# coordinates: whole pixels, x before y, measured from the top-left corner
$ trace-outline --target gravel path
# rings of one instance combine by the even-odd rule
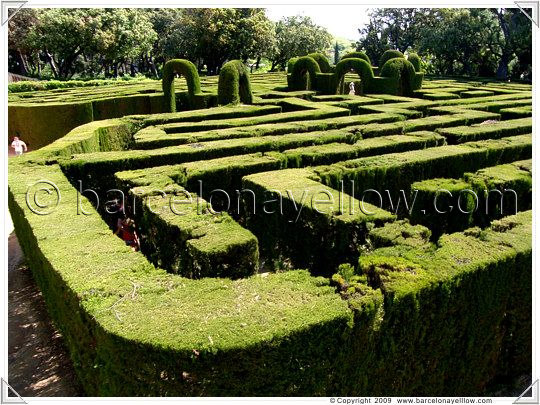
[[[56,331],[49,318],[43,298],[33,278],[30,270],[24,264],[24,257],[14,232],[8,238],[8,253],[9,257],[8,272],[8,382],[20,396],[82,396],[82,390],[77,382],[71,362],[64,346],[62,336]]]

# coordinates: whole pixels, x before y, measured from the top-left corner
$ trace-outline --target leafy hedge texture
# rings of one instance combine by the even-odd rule
[[[248,70],[242,62],[238,60],[234,60],[224,64],[220,72],[218,86],[218,103],[222,105],[229,104],[237,104],[241,102],[245,104],[252,104],[253,101],[251,87]]]
[[[415,87],[423,77],[406,58],[389,59],[377,77],[363,58],[344,58],[326,74],[312,56],[297,58],[290,73],[249,74],[239,60],[225,63],[220,77],[202,78],[205,93],[176,92],[176,101],[181,109],[191,101],[203,108],[171,113],[163,111],[164,98],[156,82],[137,88],[137,94],[111,96],[108,86],[65,90],[62,97],[49,93],[13,93],[13,103],[26,108],[47,99],[75,110],[85,103],[92,118],[40,149],[9,160],[8,202],[16,234],[55,324],[61,332],[84,392],[91,396],[469,396],[491,393],[498,385],[531,374],[532,332],[532,94],[529,86],[427,78],[422,89]],[[109,200],[108,189],[120,189],[141,236],[141,250],[135,253],[114,233],[114,218],[88,193],[78,194],[79,182]],[[363,95],[338,94],[336,78],[361,83]],[[52,209],[46,216],[35,213],[31,193],[43,179],[53,182],[58,189],[41,184],[37,202]],[[432,209],[435,196],[442,210],[459,204],[467,213],[451,211],[436,216]],[[298,83],[298,90],[287,91],[286,80]],[[313,88],[306,91],[305,72],[311,77]],[[398,94],[412,89],[412,98]],[[118,117],[98,120],[110,112]]]
[[[201,92],[200,81],[196,66],[188,60],[182,59],[174,59],[166,62],[163,69],[163,91],[166,105],[169,112],[176,112],[176,100],[174,88],[174,75],[179,74],[185,77],[187,83],[188,95],[191,97]]]

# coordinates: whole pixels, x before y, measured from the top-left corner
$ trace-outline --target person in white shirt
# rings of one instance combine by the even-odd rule
[[[23,147],[25,153],[27,150],[27,146],[24,141],[20,140],[18,137],[14,137],[13,140],[12,144],[11,142],[11,147],[14,148],[15,152],[15,153],[17,156],[21,156],[23,153]]]

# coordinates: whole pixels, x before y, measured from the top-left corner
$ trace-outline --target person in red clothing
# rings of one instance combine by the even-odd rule
[[[123,218],[119,218],[117,222],[117,229],[114,234],[119,235],[126,244],[131,247],[133,251],[138,251],[140,248],[140,241],[136,231],[134,222],[131,218],[125,217]]]

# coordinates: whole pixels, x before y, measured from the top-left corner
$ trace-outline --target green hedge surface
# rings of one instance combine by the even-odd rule
[[[220,72],[218,86],[218,102],[223,105],[228,104],[237,104],[241,102],[245,104],[252,104],[253,100],[249,76],[249,72],[246,66],[239,60],[234,60],[223,65]]]
[[[42,148],[8,160],[8,204],[17,237],[55,325],[62,335],[79,381],[87,396],[484,396],[531,373],[532,335],[532,94],[528,85],[427,77],[408,58],[389,58],[376,75],[366,58],[353,53],[332,67],[317,54],[289,60],[289,73],[249,74],[239,60],[225,63],[219,77],[199,77],[200,90],[189,92],[187,79],[177,80],[167,97],[181,111],[170,113],[159,81],[16,92],[9,95],[13,117],[40,135],[28,143],[42,142]],[[123,197],[128,216],[134,219],[141,240],[141,251],[133,251],[114,232],[117,217],[108,212],[111,189]],[[467,213],[452,211],[437,215],[431,208],[436,197],[440,208],[460,205]],[[358,94],[338,94],[340,83],[357,82]],[[192,66],[186,63],[167,72],[170,86],[176,71]]]
[[[196,66],[190,61],[183,59],[174,59],[166,62],[163,68],[163,91],[168,113],[169,112],[176,112],[176,100],[174,88],[174,75],[177,74],[182,75],[186,79],[188,91],[188,95],[191,97],[201,92],[200,81]]]

